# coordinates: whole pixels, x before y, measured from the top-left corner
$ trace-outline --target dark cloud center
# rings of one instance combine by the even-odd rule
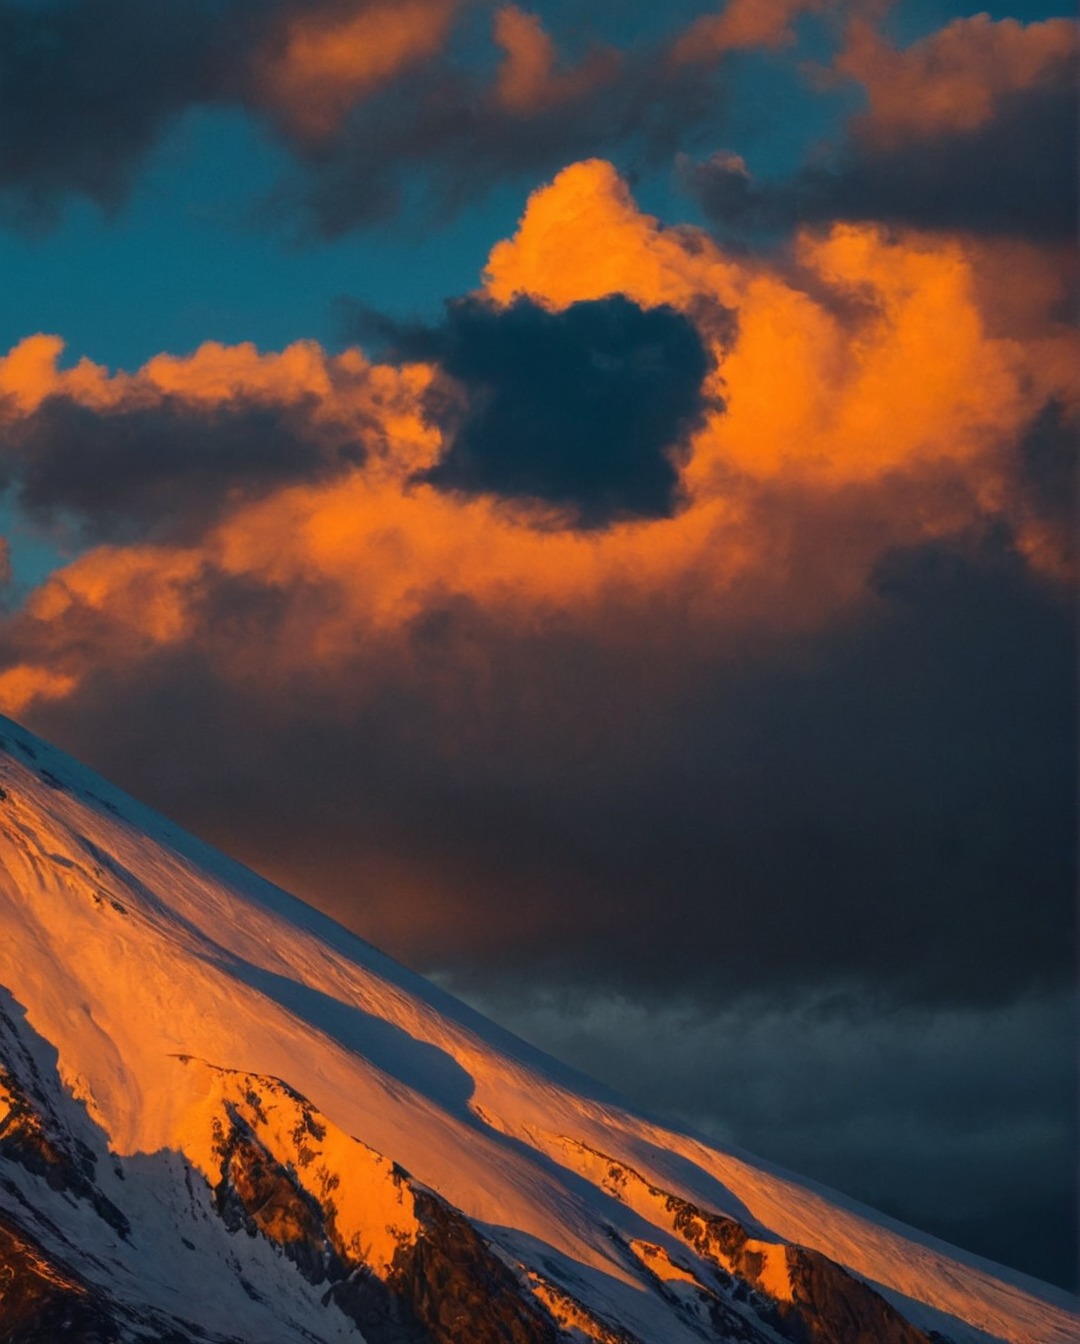
[[[240,400],[206,407],[166,395],[149,404],[94,409],[65,396],[49,396],[34,413],[0,428],[0,470],[16,488],[19,505],[38,520],[70,519],[87,540],[126,539],[149,535],[188,539],[227,508],[291,482],[324,478],[362,460],[365,453],[353,430],[317,424],[307,403],[262,404]]]
[[[706,408],[702,385],[710,361],[694,325],[668,306],[644,309],[620,295],[552,312],[522,297],[504,309],[473,298],[449,305],[445,326],[425,339],[452,382],[429,397],[428,412],[449,437],[449,448],[427,479],[445,489],[538,500],[569,509],[582,526],[601,526],[623,517],[664,517],[675,511],[678,493],[677,460],[681,445]]]

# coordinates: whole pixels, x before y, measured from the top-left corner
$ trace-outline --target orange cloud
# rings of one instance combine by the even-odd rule
[[[351,107],[407,70],[436,55],[445,44],[459,6],[459,0],[378,0],[371,4],[291,14],[273,41],[255,59],[254,79],[258,97],[295,133],[316,139],[333,132],[346,117]]]
[[[189,356],[157,355],[136,373],[114,373],[84,358],[69,370],[58,367],[65,343],[57,336],[39,334],[24,339],[0,360],[0,422],[32,413],[50,396],[66,396],[85,406],[99,410],[156,405],[169,398],[199,406],[220,406],[242,402],[272,406],[305,405],[314,419],[356,428],[357,434],[374,422],[382,428],[384,442],[393,444],[398,474],[428,464],[435,449],[434,433],[420,418],[419,397],[431,378],[431,370],[419,363],[397,367],[373,364],[354,348],[332,357],[313,341],[298,341],[278,353],[260,353],[251,342],[230,346],[208,341]]]
[[[615,75],[619,63],[618,53],[608,49],[595,51],[573,70],[559,71],[555,45],[544,29],[539,16],[527,13],[510,4],[496,11],[494,23],[495,40],[506,55],[498,70],[494,98],[504,108],[515,113],[528,114],[578,97]]]
[[[50,395],[68,394],[87,405],[105,404],[111,399],[110,380],[106,370],[83,358],[74,368],[61,371],[57,366],[66,344],[60,337],[40,333],[23,339],[5,356],[0,358],[0,420],[11,413],[24,414],[32,412]],[[126,381],[121,377],[114,386],[119,386]]]
[[[786,46],[795,40],[794,22],[805,13],[819,13],[833,6],[834,0],[729,0],[720,13],[699,18],[679,37],[672,50],[672,59],[678,63],[713,60],[729,51]]]
[[[112,376],[90,364],[58,372],[59,341],[32,337],[0,364],[8,415],[20,415],[57,388],[94,406],[113,399],[169,396],[222,404],[240,397],[304,406],[308,415],[355,427],[369,454],[332,481],[291,484],[236,507],[191,545],[97,547],[52,577],[32,595],[12,638],[24,654],[0,683],[4,705],[18,711],[33,699],[63,696],[104,659],[138,660],[154,648],[212,644],[218,672],[272,685],[301,668],[354,668],[366,648],[410,640],[416,622],[448,602],[465,601],[503,627],[521,630],[554,619],[585,624],[594,640],[630,637],[611,612],[641,610],[682,593],[702,628],[756,624],[816,628],[864,599],[867,576],[888,549],[958,534],[984,516],[1002,516],[1019,528],[1032,562],[1052,570],[1043,525],[1014,501],[1016,443],[1049,400],[1073,404],[1076,335],[1030,307],[1019,325],[1002,306],[987,310],[984,257],[959,240],[848,226],[799,235],[792,257],[779,262],[729,255],[698,229],[667,228],[639,209],[610,163],[576,163],[531,197],[516,234],[492,248],[484,292],[501,305],[522,294],[554,309],[620,292],[643,306],[667,303],[694,317],[717,362],[711,392],[724,401],[693,434],[682,470],[686,504],[674,517],[619,523],[591,533],[561,526],[548,508],[445,493],[412,478],[443,451],[422,407],[429,367],[373,365],[355,350],[334,357],[306,342],[271,356],[248,346],[207,345],[188,358],[161,355],[134,374]],[[291,604],[284,634],[231,644],[205,615],[207,575],[219,583],[256,583]]]
[[[895,49],[874,26],[860,19],[850,24],[844,49],[836,57],[833,68],[837,74],[865,85],[870,111],[857,123],[862,133],[885,145],[942,132],[974,130],[989,123],[1002,96],[1030,90],[1052,79],[1070,81],[1080,49],[1080,29],[1069,19],[1052,19],[1024,26],[1015,19],[992,20],[986,13],[956,20],[904,49]]]
[[[979,302],[975,254],[960,240],[911,234],[899,237],[873,225],[837,225],[826,236],[804,231],[794,245],[797,281],[786,270],[742,258],[735,260],[698,232],[665,228],[638,210],[611,165],[594,161],[573,166],[533,197],[516,237],[493,248],[486,276],[487,291],[502,303],[520,292],[557,307],[621,291],[642,304],[667,303],[700,315],[705,298],[738,314],[739,337],[729,352],[716,345],[717,385],[728,403],[699,436],[687,472],[692,483],[733,467],[757,477],[813,480],[824,485],[868,480],[897,469],[936,462],[976,463],[1009,437],[1050,395],[1071,396],[1065,362],[1076,350],[1071,332],[1049,328],[1033,360],[1028,346],[988,332]]]

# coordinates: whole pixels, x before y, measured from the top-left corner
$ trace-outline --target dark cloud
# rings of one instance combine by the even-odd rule
[[[227,57],[230,22],[240,6],[214,0],[192,0],[160,7],[133,0],[1,0],[0,5],[0,191],[6,198],[9,216],[29,225],[50,220],[67,194],[81,194],[112,210],[124,202],[135,172],[156,143],[167,123],[190,105],[210,98],[223,79],[221,64]]]
[[[1074,237],[1077,223],[1077,109],[1074,91],[1068,86],[1031,89],[998,96],[995,117],[979,129],[943,131],[884,145],[857,132],[825,162],[807,166],[790,178],[774,182],[753,179],[733,157],[721,155],[686,168],[683,178],[721,234],[739,236],[785,229],[797,223],[823,223],[838,219],[864,221],[1049,241]]]
[[[692,322],[669,307],[643,309],[620,294],[553,312],[523,297],[503,308],[475,298],[450,303],[443,328],[413,334],[407,343],[415,356],[437,359],[454,386],[443,385],[428,397],[429,412],[450,440],[444,456],[424,477],[441,488],[542,501],[570,511],[580,526],[599,526],[627,516],[662,517],[674,511],[678,488],[677,458],[686,436],[706,409],[701,386],[711,361]]]
[[[301,209],[312,232],[330,237],[404,213],[417,222],[452,213],[504,180],[523,181],[562,166],[571,158],[621,144],[650,161],[666,161],[688,127],[713,123],[721,102],[712,70],[672,70],[665,64],[663,43],[619,56],[599,48],[581,62],[577,81],[556,66],[548,98],[541,89],[533,105],[508,104],[499,97],[496,71],[501,55],[491,46],[489,7],[449,57],[434,45],[372,85],[342,90],[344,117],[314,136],[276,100],[303,97],[303,85],[287,95],[272,85],[290,20],[332,25],[362,14],[366,4],[316,0],[184,0],[160,10],[136,0],[0,0],[0,200],[7,222],[35,229],[52,223],[67,198],[81,195],[112,211],[124,205],[136,177],[171,123],[193,107],[239,107],[263,121],[289,150],[296,168],[264,209],[293,223]]]
[[[124,660],[92,611],[80,641],[96,648],[101,665],[69,699],[34,710],[33,725],[100,764],[109,773],[414,963],[490,976],[532,968],[630,991],[723,1000],[753,989],[781,996],[807,985],[864,983],[884,995],[931,1003],[995,1002],[1040,985],[1067,983],[1075,967],[1075,720],[1072,609],[1027,572],[1002,535],[963,545],[940,545],[893,554],[881,568],[858,621],[803,637],[693,627],[691,591],[621,608],[617,593],[589,627],[540,613],[514,633],[461,597],[426,609],[399,640],[371,632],[353,664],[331,677],[316,666],[253,693],[268,646],[311,647],[320,617],[310,594],[285,605],[262,635],[266,603],[242,640],[226,613],[254,608],[209,571],[201,583],[213,610],[195,648]],[[5,657],[41,661],[52,630],[18,616],[7,629]],[[214,725],[228,725],[228,761]]]
[[[242,400],[206,405],[167,395],[107,408],[88,407],[69,397],[58,394],[45,399],[34,412],[0,426],[0,468],[23,510],[35,521],[73,525],[81,541],[128,540],[139,537],[189,539],[226,510],[289,482],[322,480],[362,460],[364,452],[354,429],[316,423],[307,404],[272,405]]]

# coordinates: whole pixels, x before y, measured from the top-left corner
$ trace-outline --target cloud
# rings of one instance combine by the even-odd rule
[[[671,56],[676,63],[691,63],[715,60],[731,51],[785,46],[795,42],[794,24],[803,15],[825,11],[835,6],[835,0],[728,0],[719,13],[706,15],[694,20],[675,42]]]
[[[618,146],[641,165],[667,165],[688,127],[712,123],[727,102],[713,69],[672,67],[665,42],[619,52],[595,47],[567,70],[561,67],[550,39],[535,20],[505,7],[497,13],[494,34],[505,55],[496,69],[448,62],[414,77],[406,77],[359,105],[331,139],[300,155],[270,209],[292,220],[299,206],[309,234],[328,238],[399,216],[424,223],[446,219],[502,182],[521,182],[552,171],[582,155]]]
[[[166,129],[189,108],[239,108],[268,121],[298,153],[334,132],[353,107],[440,54],[458,13],[458,0],[411,0],[391,4],[381,0],[221,0],[187,0],[155,14],[137,0],[45,0],[40,5],[4,0],[0,4],[0,185],[9,221],[34,229],[51,224],[69,196],[84,196],[110,211],[119,209]]]
[[[255,406],[194,407],[168,395],[152,406],[122,407],[99,412],[68,398],[50,398],[9,436],[0,435],[0,460],[18,482],[18,503],[33,519],[48,520],[70,515],[85,520],[81,533],[90,540],[125,539],[162,530],[172,535],[203,527],[240,500],[255,498],[289,481],[317,479],[340,472],[363,456],[363,446],[343,435],[338,441],[313,433],[302,411]]]
[[[364,624],[343,661],[337,647],[348,605],[334,584],[233,574],[197,558],[143,553],[101,558],[7,627],[4,650],[10,665],[51,668],[75,682],[37,702],[31,720],[170,811],[416,965],[535,975],[721,1002],[752,990],[781,996],[812,986],[867,985],[886,998],[943,1004],[1000,1002],[1036,986],[1067,984],[1072,976],[1074,736],[1070,611],[1025,580],[1007,553],[996,563],[1015,572],[1005,585],[992,560],[922,552],[892,559],[871,612],[836,635],[768,640],[710,629],[687,634],[692,600],[600,610],[594,623],[532,613],[532,630],[510,627],[459,596],[429,603],[398,635]]]
[[[710,363],[693,323],[670,307],[642,308],[618,294],[553,312],[524,297],[503,308],[475,298],[449,305],[445,329],[432,333],[423,354],[437,360],[454,384],[431,404],[450,446],[424,477],[439,488],[543,501],[565,510],[583,526],[603,525],[621,517],[663,517],[671,514],[677,502],[678,474],[675,461],[690,431],[701,422],[705,408],[700,389]]]
[[[685,172],[684,179],[718,229],[732,234],[782,230],[796,224],[839,220],[874,220],[929,229],[945,229],[1046,241],[1070,237],[1077,218],[1075,105],[1068,91],[1014,94],[1000,100],[997,118],[987,126],[882,148],[855,142],[829,163],[805,168],[791,179],[775,183],[754,181],[740,160],[721,153]]]
[[[596,44],[564,57],[565,36],[515,5],[473,7],[460,0],[279,0],[187,0],[163,20],[132,0],[50,0],[36,5],[0,0],[0,193],[7,221],[35,229],[51,223],[71,195],[87,197],[111,212],[121,207],[165,131],[190,108],[237,109],[267,125],[286,152],[287,170],[259,216],[324,239],[399,216],[428,226],[503,183],[553,171],[572,157],[618,150],[637,165],[658,165],[720,131],[729,101],[722,63],[732,54],[793,44],[799,19],[832,11],[832,0],[733,0],[717,13],[622,49]],[[856,81],[866,91],[867,110],[853,118],[845,144],[780,185],[750,182],[719,156],[688,174],[695,190],[723,227],[789,227],[794,220],[868,219],[1041,238],[1070,235],[1076,215],[1074,91],[1076,25],[1061,18],[1027,25],[980,16],[956,20],[905,49],[894,49],[867,18],[851,20],[843,47],[819,78],[819,93]]]
[[[866,89],[870,109],[852,119],[847,138],[831,153],[781,181],[756,181],[738,156],[721,152],[702,164],[685,166],[684,180],[721,231],[751,233],[787,229],[798,221],[874,220],[917,227],[1046,240],[1072,238],[1077,220],[1075,63],[1078,31],[1068,19],[1023,26],[1010,19],[996,23],[982,15],[958,21],[898,52],[866,24],[856,24],[833,69],[836,76],[860,81]]]
[[[951,133],[978,130],[996,121],[1002,101],[1036,90],[1051,88],[1067,93],[1080,45],[1076,24],[1067,19],[1052,19],[1025,25],[1012,18],[994,21],[985,13],[968,18],[957,18],[904,49],[895,49],[871,23],[857,19],[849,26],[846,43],[831,67],[838,78],[855,80],[864,87],[870,108],[856,122],[858,136],[866,141],[895,144]]]
[[[0,198],[7,221],[32,230],[52,225],[71,196],[87,198],[108,211],[120,210],[165,132],[190,108],[238,110],[266,125],[284,149],[291,167],[261,215],[328,237],[401,214],[427,224],[503,181],[552,170],[568,159],[618,142],[653,160],[666,160],[683,128],[711,119],[719,103],[712,70],[670,66],[667,38],[624,51],[596,44],[567,62],[538,15],[511,6],[473,5],[457,0],[187,0],[154,17],[138,0],[0,0]]]
[[[561,71],[555,45],[536,14],[528,13],[510,4],[495,11],[494,39],[505,54],[496,78],[496,103],[520,114],[528,114],[550,105],[576,100],[615,77],[620,63],[620,54],[612,48],[595,48],[573,69]]]
[[[210,55],[226,29],[217,6],[205,4],[172,5],[160,12],[135,0],[78,0],[74,3],[25,4],[18,0],[0,2],[0,191],[7,199],[9,216],[28,224],[51,220],[65,195],[76,192],[114,210],[126,199],[135,172],[151,151],[168,122],[187,107],[207,96],[214,79]]]
[[[260,356],[251,345],[227,349],[210,342],[185,360],[159,356],[136,374],[112,376],[87,360],[64,372],[58,368],[62,342],[39,335],[24,341],[0,361],[0,469],[20,508],[36,523],[71,533],[74,542],[157,540],[189,542],[231,510],[289,484],[327,480],[356,469],[370,451],[381,452],[403,389],[414,416],[415,375],[369,365],[356,354],[334,360],[311,344],[299,343],[276,356]]]
[[[441,328],[402,334],[406,364],[302,345],[276,355],[219,346],[112,377],[89,363],[58,369],[56,343],[37,337],[0,367],[10,425],[29,425],[57,396],[136,432],[182,404],[192,418],[239,406],[302,419],[306,443],[361,442],[360,460],[314,457],[292,476],[270,435],[259,485],[192,530],[94,547],[52,576],[0,628],[2,702],[188,822],[421,966],[525,968],[720,1000],[748,990],[863,982],[909,1002],[994,1002],[1071,974],[1073,727],[1071,578],[1046,540],[1060,533],[1058,421],[1073,414],[1075,341],[1049,278],[1011,292],[990,281],[1004,262],[971,243],[846,225],[800,236],[790,254],[771,259],[728,253],[700,231],[665,227],[639,210],[610,164],[576,164],[533,195],[516,234],[492,249],[481,294],[451,307]],[[603,527],[552,526],[551,508],[515,505],[522,494],[575,507]],[[620,420],[628,406],[642,435],[629,475]],[[134,515],[150,487],[129,464]],[[639,466],[670,466],[640,493]],[[209,448],[192,456],[193,481],[208,469]]]

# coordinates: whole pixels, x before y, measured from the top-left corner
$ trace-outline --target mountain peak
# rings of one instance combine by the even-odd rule
[[[1077,1337],[1067,1295],[953,1249],[776,1168],[638,1114],[295,899],[192,837],[13,723],[0,721],[0,986],[0,1283],[0,1338],[114,1340],[366,1340],[371,1344],[479,1344],[578,1341],[661,1344],[708,1340],[987,1344],[1062,1344]]]

